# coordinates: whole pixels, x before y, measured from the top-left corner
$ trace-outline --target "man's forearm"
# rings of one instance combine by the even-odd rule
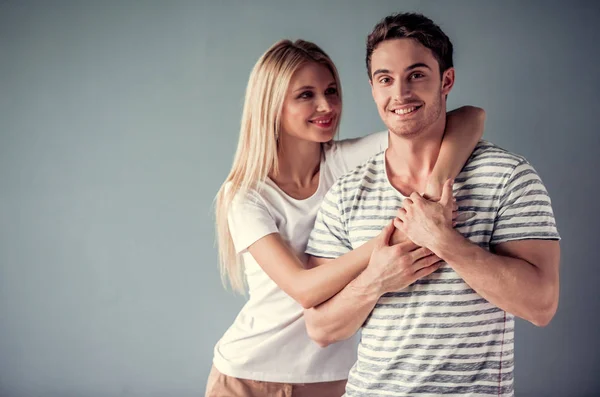
[[[528,261],[516,257],[494,254],[472,243],[454,230],[448,230],[439,238],[434,246],[428,248],[450,265],[465,281],[476,292],[491,303],[506,311],[540,326],[546,325],[553,316],[556,310],[558,301],[558,274],[555,280],[552,272],[544,271]]]
[[[336,295],[327,301],[313,308],[304,310],[306,325],[309,336],[322,347],[349,338],[355,334],[362,325],[374,307],[381,295],[376,284],[371,281],[363,272]]]

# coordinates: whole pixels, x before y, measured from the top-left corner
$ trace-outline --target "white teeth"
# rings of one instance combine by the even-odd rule
[[[329,119],[325,120],[321,120],[313,121],[314,123],[319,124],[327,124],[331,123],[332,119]]]
[[[394,113],[401,115],[410,113],[416,110],[418,108],[416,107],[409,107],[411,108],[398,109],[394,110]]]

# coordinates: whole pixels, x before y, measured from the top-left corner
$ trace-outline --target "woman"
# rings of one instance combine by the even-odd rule
[[[249,291],[249,299],[232,325],[215,347],[214,365],[207,386],[206,396],[342,396],[346,378],[355,356],[355,343],[351,339],[321,349],[308,337],[303,317],[303,308],[311,308],[332,297],[359,274],[368,264],[372,249],[372,241],[326,265],[307,269],[304,250],[322,199],[336,179],[387,147],[387,133],[381,133],[354,140],[332,141],[338,127],[341,114],[341,86],[335,65],[318,46],[304,41],[286,41],[277,42],[259,59],[251,74],[247,89],[238,148],[231,171],[217,196],[216,203],[218,238],[222,275],[237,291],[244,291],[244,277]],[[481,136],[483,129],[483,111],[474,107],[450,112],[441,151],[426,193],[436,196],[446,178],[456,176]],[[425,253],[423,259],[433,264],[439,259]]]

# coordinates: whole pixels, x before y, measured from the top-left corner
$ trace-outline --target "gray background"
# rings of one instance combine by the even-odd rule
[[[223,290],[218,275],[213,229],[212,201],[231,164],[237,140],[243,95],[249,71],[262,52],[278,38],[302,38],[318,42],[332,57],[340,69],[346,102],[341,137],[352,137],[383,129],[370,95],[363,59],[365,36],[379,19],[394,11],[421,11],[439,23],[456,45],[457,82],[449,98],[450,107],[475,103],[489,112],[485,138],[527,157],[539,171],[551,194],[563,242],[560,309],[550,326],[540,329],[519,320],[516,339],[516,388],[518,396],[592,396],[600,389],[600,359],[597,249],[599,140],[597,127],[600,111],[598,65],[600,7],[591,1],[429,1],[247,2],[121,1],[39,2],[0,0],[0,396],[200,396],[211,364],[213,346],[237,314],[244,300]]]

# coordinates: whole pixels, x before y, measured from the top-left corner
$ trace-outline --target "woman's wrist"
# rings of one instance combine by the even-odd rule
[[[425,192],[423,192],[424,197],[428,199],[434,199],[436,200],[440,198],[442,193],[444,182],[451,177],[444,175],[440,175],[432,174],[428,179],[426,187]]]

